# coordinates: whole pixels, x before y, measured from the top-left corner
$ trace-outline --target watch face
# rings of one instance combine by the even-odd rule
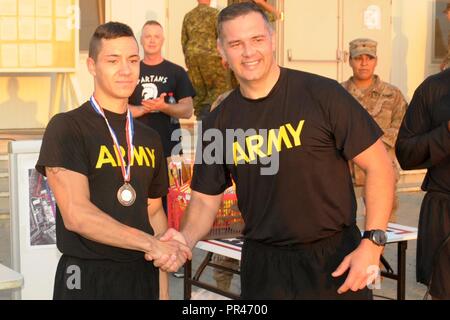
[[[381,230],[375,230],[373,233],[373,241],[378,244],[381,245],[385,245],[387,240],[387,237],[385,232]]]

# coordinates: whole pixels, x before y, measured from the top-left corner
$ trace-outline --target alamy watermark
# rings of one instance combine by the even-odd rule
[[[280,152],[287,152],[291,149],[301,147],[301,137],[304,121],[299,121],[297,125],[287,124],[283,125],[275,129],[226,129],[223,131],[215,128],[211,128],[203,131],[203,127],[200,121],[194,132],[194,136],[197,136],[197,146],[195,156],[195,164],[217,165],[256,165],[260,166],[261,175],[274,175],[278,173],[280,164]],[[192,149],[192,141],[194,140],[190,132],[184,129],[177,129],[172,134],[171,141],[180,141],[181,137],[189,140],[182,143],[178,143],[172,150],[172,155],[178,155],[183,149],[183,143],[188,149]]]
[[[69,290],[81,290],[81,271],[80,267],[75,265],[72,265],[67,268],[66,273],[66,274],[70,275],[68,276],[66,281],[66,285]]]

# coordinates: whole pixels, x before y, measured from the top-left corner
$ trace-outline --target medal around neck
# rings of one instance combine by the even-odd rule
[[[124,185],[118,190],[117,195],[118,200],[121,205],[126,206],[132,206],[136,199],[136,192],[132,186],[128,183],[131,179],[131,162],[134,156],[134,148],[133,144],[134,130],[133,119],[130,111],[128,107],[127,114],[127,120],[125,129],[127,145],[127,154],[128,164],[126,164],[123,156],[120,151],[120,147],[118,139],[113,129],[110,125],[102,109],[98,104],[93,95],[90,100],[91,104],[93,108],[98,114],[104,118],[107,127],[109,131],[114,144],[115,151],[120,155],[119,159],[119,163],[121,168],[121,172],[124,180]]]
[[[128,183],[126,183],[121,187],[120,187],[117,193],[117,198],[121,205],[126,206],[132,206],[136,199],[136,192],[132,186]]]

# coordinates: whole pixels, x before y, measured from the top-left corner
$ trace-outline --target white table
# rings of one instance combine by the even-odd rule
[[[223,291],[206,283],[200,281],[200,277],[205,268],[209,266],[229,271],[239,275],[239,271],[229,269],[220,265],[217,265],[211,262],[212,254],[217,254],[239,260],[241,259],[242,239],[234,239],[210,240],[199,241],[195,247],[208,252],[207,256],[199,267],[195,275],[192,277],[192,266],[191,261],[188,261],[185,266],[184,291],[184,299],[190,299],[191,295],[192,286],[196,286],[233,299],[237,299],[240,297],[232,293]],[[391,223],[389,222],[387,232],[387,243],[392,244],[397,243],[397,272],[389,271],[382,271],[381,273],[384,277],[397,280],[397,300],[405,300],[406,264],[406,250],[408,241],[417,239],[417,228]]]
[[[13,270],[8,268],[0,263],[0,290],[5,290],[18,288],[22,286],[23,284],[23,276],[19,273]]]

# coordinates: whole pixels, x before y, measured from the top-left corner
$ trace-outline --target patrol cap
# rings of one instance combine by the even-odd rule
[[[354,40],[349,43],[350,57],[356,57],[364,54],[369,55],[375,58],[377,57],[377,42],[373,40],[364,38],[359,38]]]
[[[447,3],[446,9],[443,10],[443,13],[446,14],[447,14],[448,11],[450,11],[450,2],[448,5]]]

